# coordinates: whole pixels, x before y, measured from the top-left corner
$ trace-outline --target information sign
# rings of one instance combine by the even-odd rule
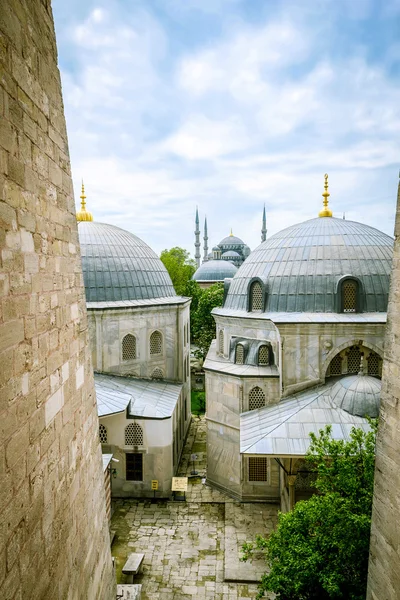
[[[186,492],[188,488],[188,478],[186,477],[173,477],[172,480],[172,491],[182,492]]]
[[[154,490],[158,490],[158,480],[152,480],[151,483],[151,489]]]

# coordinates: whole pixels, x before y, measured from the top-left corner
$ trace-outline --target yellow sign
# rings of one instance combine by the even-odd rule
[[[151,483],[151,489],[154,490],[158,490],[158,480],[152,480]]]
[[[186,477],[173,477],[172,480],[172,491],[175,491],[186,492],[188,488],[188,478]]]

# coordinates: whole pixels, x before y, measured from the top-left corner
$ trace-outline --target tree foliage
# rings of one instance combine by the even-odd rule
[[[198,357],[204,359],[212,341],[216,335],[216,327],[214,319],[211,313],[213,308],[220,307],[223,303],[224,287],[222,283],[217,283],[207,288],[203,289],[199,288],[200,292],[197,298],[197,307],[191,311],[191,327],[192,341],[198,348]]]
[[[277,530],[267,539],[258,536],[254,544],[245,544],[243,560],[247,560],[255,550],[264,551],[269,571],[262,578],[258,598],[262,598],[267,591],[276,592],[278,600],[365,600],[366,592],[375,454],[376,422],[371,422],[371,429],[368,433],[353,427],[349,442],[332,439],[330,426],[320,431],[319,436],[312,435],[307,461],[315,467],[317,474],[315,486],[319,492],[308,500],[298,502],[290,513],[280,513]]]
[[[161,252],[160,258],[167,270],[170,276],[176,292],[179,295],[185,295],[186,286],[191,279],[196,269],[196,264],[194,260],[190,258],[190,255],[188,251],[179,247],[174,247],[169,250],[166,249]]]

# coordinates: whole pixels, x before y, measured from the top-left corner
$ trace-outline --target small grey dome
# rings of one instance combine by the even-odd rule
[[[78,222],[78,229],[81,248],[82,265],[86,297],[87,302],[94,302],[149,299],[165,297],[172,297],[176,295],[172,282],[168,273],[162,262],[152,249],[139,238],[133,234],[115,226],[103,223],[91,222]]]
[[[222,254],[222,258],[228,259],[231,258],[236,259],[241,258],[239,254],[240,253],[238,253],[234,251],[227,251]]]
[[[254,278],[260,278],[265,284],[267,293],[266,312],[337,312],[336,303],[336,291],[339,280],[346,275],[358,278],[363,288],[363,311],[368,312],[385,312],[387,307],[393,248],[393,238],[372,227],[360,223],[331,217],[333,218],[316,218],[290,227],[272,236],[256,248],[245,261],[232,281],[224,307],[228,309],[247,310],[247,298],[249,285]]]
[[[381,387],[381,381],[373,377],[366,375],[359,374],[342,378],[333,385],[331,392],[331,399],[334,405],[353,415],[364,417],[368,416],[376,418],[379,414]]]
[[[234,276],[237,271],[237,267],[234,266],[231,262],[219,260],[211,260],[202,264],[193,275],[192,279],[198,281],[222,281],[226,278],[230,278]]]
[[[243,241],[239,238],[236,236],[230,235],[226,237],[219,243],[219,246],[235,246],[240,245],[244,246],[245,245]]]
[[[214,246],[212,249],[213,252],[220,252],[220,248],[218,246]]]

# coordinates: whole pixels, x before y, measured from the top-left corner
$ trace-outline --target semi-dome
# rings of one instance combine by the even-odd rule
[[[229,258],[237,259],[239,258],[240,260],[240,254],[234,251],[227,251],[223,253],[221,257],[225,259],[231,259]]]
[[[381,387],[381,381],[373,377],[361,374],[343,377],[333,385],[331,392],[331,399],[334,405],[353,415],[364,417],[371,417],[376,418],[379,414]]]
[[[176,294],[168,272],[159,258],[151,248],[135,235],[118,227],[103,223],[82,221],[78,223],[78,230],[81,249],[83,274],[87,302],[94,302],[151,299],[176,296]]]
[[[264,286],[266,297],[264,305],[267,312],[337,312],[337,291],[341,279],[347,276],[355,278],[360,284],[362,296],[362,311],[367,312],[385,312],[387,308],[390,275],[393,250],[393,241],[391,237],[372,227],[357,222],[332,218],[316,218],[290,227],[272,236],[253,251],[240,268],[231,283],[224,307],[230,309],[247,310],[249,285],[258,278]]]
[[[192,278],[197,281],[222,281],[226,278],[232,278],[236,273],[238,269],[231,262],[220,260],[209,260],[201,265],[194,274]]]

